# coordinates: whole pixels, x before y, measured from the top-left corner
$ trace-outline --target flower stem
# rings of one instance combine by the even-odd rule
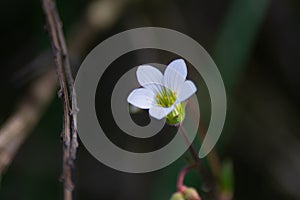
[[[199,164],[200,160],[197,154],[195,149],[192,145],[188,138],[185,130],[183,126],[179,125],[181,126],[179,126],[180,132],[185,141],[188,146],[188,148],[195,162]]]
[[[192,145],[187,136],[187,134],[183,126],[181,125],[179,125],[179,129],[181,134],[185,141],[188,146],[189,151],[191,154],[193,158],[195,163],[198,165],[200,174],[202,175],[204,183],[205,183],[208,190],[211,190],[212,184],[211,176],[208,172],[203,166],[201,163],[201,161],[197,154],[195,149]]]
[[[196,164],[191,164],[193,165],[184,166],[186,167],[182,168],[179,174],[177,182],[177,188],[178,192],[182,192],[184,189],[184,180],[186,173],[196,166]]]

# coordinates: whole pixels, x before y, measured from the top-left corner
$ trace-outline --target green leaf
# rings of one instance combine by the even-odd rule
[[[233,194],[234,188],[234,178],[233,169],[233,165],[231,160],[227,160],[222,163],[220,177],[220,187],[222,192],[226,193]]]
[[[229,8],[228,13],[223,22],[220,29],[215,46],[213,57],[217,65],[220,69],[222,75],[227,89],[232,90],[237,81],[244,69],[247,61],[251,54],[257,34],[259,31],[262,23],[266,14],[267,9],[270,3],[270,0],[234,0]]]

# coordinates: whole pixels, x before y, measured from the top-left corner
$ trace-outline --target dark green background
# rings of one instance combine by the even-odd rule
[[[109,28],[100,32],[90,45],[90,49],[108,37],[121,31],[142,26],[156,26],[170,28],[185,33],[197,41],[209,52],[216,63],[223,77],[228,97],[228,114],[224,130],[216,148],[221,160],[229,159],[233,162],[235,187],[234,199],[252,200],[257,199],[295,200],[300,199],[300,122],[299,104],[300,96],[300,2],[296,0],[213,0],[207,1],[197,0],[155,1],[131,0],[128,4],[115,24]],[[13,111],[32,80],[48,69],[44,67],[29,68],[27,64],[40,54],[49,48],[49,41],[44,29],[44,21],[40,1],[2,1],[0,9],[1,30],[0,35],[1,52],[0,85],[1,92],[0,109],[0,124],[4,123],[7,118]],[[0,199],[17,200],[62,199],[62,185],[59,181],[61,170],[61,148],[60,136],[62,112],[60,100],[56,98],[51,104],[41,121],[19,151],[14,161],[1,180]],[[123,199],[146,199],[153,200],[168,199],[176,189],[176,180],[178,172],[186,163],[185,156],[166,168],[156,172],[138,175],[119,172],[102,165],[88,153],[81,143],[75,165],[75,198],[87,200],[98,199],[112,200]],[[90,1],[75,1],[68,0],[57,2],[67,39],[73,27],[83,15]],[[201,114],[206,125],[209,121],[209,99],[203,86],[203,114]],[[187,176],[186,184],[198,188],[203,184],[200,177],[195,171]],[[167,56],[158,54],[154,56],[166,65],[169,61]],[[85,54],[80,56],[76,62],[72,61],[74,74]],[[136,54],[135,58],[127,57],[127,63],[141,62],[141,57]],[[17,75],[25,71],[24,77]],[[142,56],[150,56],[145,51]]]

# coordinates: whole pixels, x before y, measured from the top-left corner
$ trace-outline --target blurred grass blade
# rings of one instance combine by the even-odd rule
[[[227,160],[225,161],[224,161],[221,168],[220,179],[220,185],[221,191],[222,193],[226,193],[228,195],[232,195],[234,191],[234,181],[233,166],[232,161],[228,160]]]
[[[263,20],[267,10],[269,4],[272,0],[234,0],[229,8],[228,14],[225,19],[221,26],[219,35],[216,42],[214,55],[213,57],[216,63],[219,67],[225,83],[226,88],[230,91],[234,85],[238,78],[241,73],[244,66],[251,53],[252,48],[254,44],[255,39]]]

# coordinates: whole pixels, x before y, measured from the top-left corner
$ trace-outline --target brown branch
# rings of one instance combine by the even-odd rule
[[[211,168],[212,174],[214,179],[218,181],[220,177],[221,165],[221,163],[218,155],[215,148],[213,148],[209,154],[208,154],[206,158],[207,158],[209,165]],[[203,141],[206,135],[206,131],[207,131],[203,123],[200,119],[199,123],[199,127],[198,136],[200,143]]]
[[[45,109],[51,100],[54,95],[53,91],[57,88],[57,83],[56,76],[53,70],[40,77],[34,82],[30,85],[27,95],[21,101],[15,112],[6,122],[0,129],[0,174],[4,172],[10,164],[19,148],[32,129],[38,122],[44,112]]]
[[[50,0],[46,1],[50,7],[52,3],[53,9],[48,11],[52,11],[54,19],[56,24],[54,24],[56,29],[61,51],[60,53],[62,57],[64,63],[63,64],[65,75],[67,81],[68,87],[71,103],[71,112],[70,114],[72,115],[71,122],[71,129],[72,133],[71,136],[71,140],[70,151],[72,160],[70,160],[72,164],[72,162],[76,157],[76,151],[78,146],[77,135],[77,111],[78,113],[77,102],[76,93],[74,87],[74,80],[72,74],[68,53],[64,36],[62,29],[62,24],[59,16],[57,11],[55,7],[54,1]],[[48,10],[52,8],[48,7]],[[57,59],[56,55],[55,56]]]
[[[64,200],[71,200],[72,198],[73,185],[72,178],[72,164],[76,154],[76,149],[78,145],[77,138],[77,121],[76,112],[77,114],[76,97],[75,92],[73,88],[74,82],[71,72],[70,64],[69,60],[65,41],[62,29],[62,24],[59,17],[56,7],[55,2],[51,0],[43,0],[43,8],[46,20],[47,27],[54,56],[56,64],[56,69],[59,81],[60,87],[60,97],[62,98],[63,106],[63,131],[62,135],[63,141],[63,171],[62,178],[64,185]]]
[[[23,143],[37,124],[42,116],[43,112],[49,104],[53,98],[57,87],[57,78],[53,70],[44,71],[45,70],[33,76],[38,76],[40,77],[33,81],[29,89],[25,94],[25,98],[22,99],[16,108],[15,112],[11,114],[7,121],[0,127],[0,174],[2,174],[9,166],[13,160],[18,150]],[[75,24],[75,28],[72,32],[70,42],[72,57],[79,60],[81,56],[85,54],[90,43],[95,40],[100,33],[108,29],[118,20],[128,1],[124,0],[115,1],[105,0],[100,1],[93,1],[80,20]],[[35,68],[36,63],[45,63],[45,59],[43,54],[42,54],[36,58],[34,64],[30,64],[30,71],[37,68]],[[77,130],[76,121],[77,120],[76,115],[72,115],[72,125],[73,123],[72,132],[73,133]],[[99,16],[99,13],[107,13],[102,11],[109,8],[111,15],[107,15]],[[77,137],[76,134],[72,134],[71,140],[76,141]],[[73,99],[72,110],[76,110],[76,103]],[[75,149],[76,143],[73,141],[71,149]],[[73,159],[77,151],[72,151],[71,155]],[[50,62],[48,69],[53,67]],[[91,19],[99,19],[96,22]],[[34,70],[31,74],[36,74]]]

